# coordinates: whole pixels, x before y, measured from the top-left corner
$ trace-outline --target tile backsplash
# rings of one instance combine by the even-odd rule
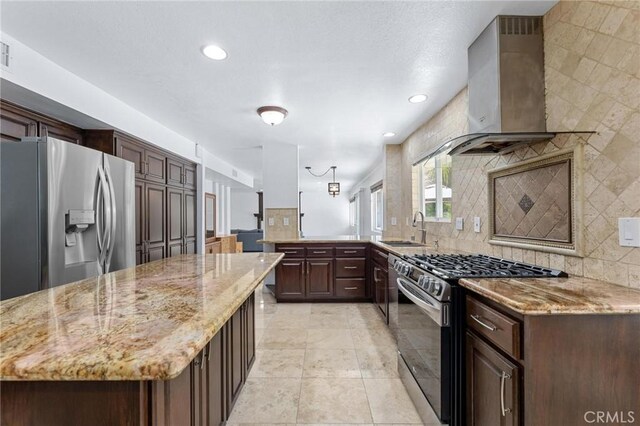
[[[265,226],[265,239],[295,239],[299,238],[298,208],[265,208],[265,218],[264,222]]]
[[[453,217],[462,217],[465,221],[464,230],[456,231],[453,223],[427,223],[428,241],[438,239],[441,247],[473,252],[481,252],[565,270],[569,273],[640,288],[640,248],[621,247],[618,243],[617,217],[640,217],[640,17],[638,2],[587,2],[561,1],[544,16],[545,46],[545,73],[547,129],[551,131],[596,130],[594,135],[559,135],[550,141],[538,143],[501,156],[455,156],[452,160]],[[583,257],[559,255],[542,251],[500,246],[489,244],[488,214],[488,172],[493,169],[513,164],[545,154],[571,148],[582,143],[584,152],[580,202],[582,210]],[[400,188],[400,200],[386,201],[385,218],[401,218],[394,227],[385,219],[385,235],[409,238],[417,233],[407,223],[418,203],[412,165],[419,155],[449,139],[467,133],[467,94],[466,87],[435,115],[404,141],[400,148],[388,146],[386,150],[385,188]],[[473,216],[480,216],[482,224],[480,233],[473,232]]]

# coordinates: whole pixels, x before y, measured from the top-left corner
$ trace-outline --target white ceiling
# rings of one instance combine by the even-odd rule
[[[317,172],[337,164],[337,176],[346,190],[357,181],[379,160],[383,143],[399,143],[467,84],[467,47],[497,14],[544,14],[556,1],[516,2],[455,1],[389,2],[264,1],[247,2],[1,2],[1,29],[40,53],[186,137],[200,143],[217,156],[261,179],[261,146],[275,141],[300,145],[300,181],[302,190],[317,188],[317,180],[303,170],[308,164]],[[276,104],[287,108],[290,114],[283,124],[272,128],[262,123],[255,111],[258,106]],[[200,54],[200,47],[211,42],[226,48],[230,56],[224,62],[211,61]],[[410,104],[406,99],[417,92],[430,95],[426,104]],[[393,131],[398,136],[384,140],[382,132]]]

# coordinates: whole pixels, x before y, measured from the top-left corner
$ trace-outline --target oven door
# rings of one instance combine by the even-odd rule
[[[422,392],[438,417],[443,422],[448,422],[450,418],[450,407],[451,365],[450,348],[451,328],[449,324],[449,304],[440,302],[428,295],[409,280],[397,275],[398,299],[398,349],[401,357]]]

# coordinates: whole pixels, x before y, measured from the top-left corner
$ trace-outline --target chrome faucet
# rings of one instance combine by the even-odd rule
[[[422,226],[420,230],[421,234],[421,242],[422,244],[426,244],[426,229],[425,227],[426,225],[424,213],[422,211],[418,210],[414,214],[412,226],[417,228],[417,219],[418,215],[420,215],[422,219]]]

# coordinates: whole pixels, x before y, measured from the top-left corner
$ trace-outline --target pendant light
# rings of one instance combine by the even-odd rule
[[[340,183],[336,182],[335,173],[338,166],[332,166],[323,173],[319,174],[315,174],[311,171],[311,167],[308,166],[304,168],[312,175],[316,177],[322,177],[326,175],[331,170],[333,174],[332,182],[328,183],[328,191],[329,195],[335,197],[340,194]]]

